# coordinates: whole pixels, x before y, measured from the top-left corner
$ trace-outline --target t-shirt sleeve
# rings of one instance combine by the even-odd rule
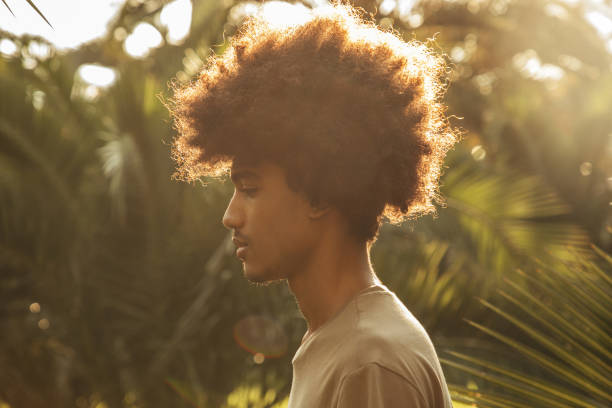
[[[340,387],[337,408],[429,408],[424,399],[421,392],[410,382],[403,377],[390,370],[375,363],[371,363],[359,368],[347,375],[343,380]]]

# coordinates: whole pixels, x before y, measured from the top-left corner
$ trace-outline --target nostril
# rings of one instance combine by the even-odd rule
[[[237,229],[241,227],[241,218],[236,210],[235,206],[230,202],[223,216],[222,221],[223,225],[228,229]]]

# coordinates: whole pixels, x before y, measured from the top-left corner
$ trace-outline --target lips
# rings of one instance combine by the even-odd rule
[[[242,247],[247,246],[247,243],[244,241],[240,240],[235,237],[233,237],[232,240],[235,246],[238,247]]]
[[[234,244],[237,248],[236,252],[236,256],[239,258],[244,259],[247,251],[248,244],[245,242],[234,237],[232,240]]]
[[[248,250],[247,246],[242,246],[244,247],[239,247],[236,251],[236,256],[241,259],[244,260],[246,256],[247,248]]]

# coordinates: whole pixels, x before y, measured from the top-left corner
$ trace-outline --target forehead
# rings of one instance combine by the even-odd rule
[[[268,184],[268,185],[281,184],[286,184],[285,173],[283,169],[277,165],[270,162],[264,162],[257,164],[233,163],[231,169],[230,177],[233,183],[237,183],[242,180],[255,181]]]
[[[262,177],[262,172],[261,165],[256,163],[252,163],[244,160],[234,160],[231,167],[230,172],[230,179],[234,182],[238,181],[242,179],[257,179]]]
[[[230,177],[232,181],[236,183],[244,179],[260,179],[261,177],[260,173],[255,168],[247,167],[234,167],[234,165],[231,169]]]

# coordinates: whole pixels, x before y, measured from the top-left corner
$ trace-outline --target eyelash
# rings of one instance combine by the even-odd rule
[[[253,196],[254,194],[257,190],[257,188],[243,188],[239,189],[239,191],[244,193],[248,195],[246,196]]]

